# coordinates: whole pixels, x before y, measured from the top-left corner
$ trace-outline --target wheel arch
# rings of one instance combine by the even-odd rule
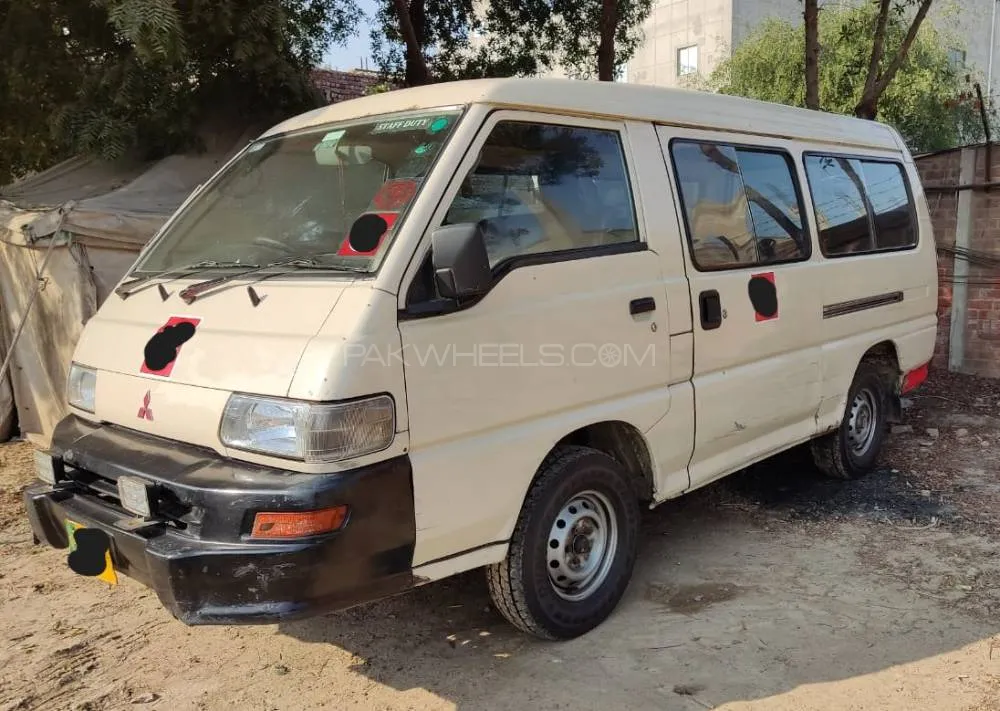
[[[902,375],[900,367],[899,350],[896,342],[892,339],[886,339],[876,343],[868,348],[859,359],[854,372],[856,374],[862,363],[871,363],[877,366],[882,373],[888,385],[887,393],[889,397],[889,422],[898,423],[902,416],[902,409],[899,389]],[[847,403],[845,398],[845,409]]]
[[[582,427],[566,435],[555,444],[545,458],[561,446],[572,445],[589,447],[607,454],[621,464],[632,477],[637,497],[640,502],[651,502],[655,494],[655,475],[653,462],[646,438],[638,428],[620,419],[596,422]],[[541,464],[538,471],[543,470]]]

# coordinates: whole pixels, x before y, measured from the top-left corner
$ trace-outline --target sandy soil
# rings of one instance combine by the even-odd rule
[[[857,483],[821,479],[797,451],[649,512],[635,579],[617,613],[597,631],[570,643],[541,643],[513,632],[490,607],[481,574],[467,574],[379,603],[308,621],[260,627],[186,627],[171,618],[148,591],[126,579],[115,589],[77,576],[66,567],[65,553],[32,546],[17,494],[32,475],[30,450],[23,444],[0,446],[0,709],[417,709],[677,709],[777,710],[836,709],[1000,711],[1000,538],[1000,384],[942,375],[906,411],[910,431],[893,435],[880,472]]]

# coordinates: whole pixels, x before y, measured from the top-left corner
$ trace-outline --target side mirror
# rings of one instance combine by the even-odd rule
[[[492,272],[482,230],[477,223],[465,223],[439,227],[432,234],[432,262],[437,288],[441,296],[449,299],[462,300],[482,295],[488,290],[492,281]]]

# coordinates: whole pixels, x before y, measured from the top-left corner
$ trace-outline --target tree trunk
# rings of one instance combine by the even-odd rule
[[[819,85],[819,51],[818,28],[818,0],[805,0],[804,16],[805,36],[805,84],[806,90],[805,103],[807,109],[820,110]]]
[[[886,32],[891,0],[879,0],[879,9],[874,33],[871,53],[861,100],[855,110],[856,115],[865,118],[874,119],[877,111],[877,99],[874,95],[875,88],[878,82],[881,65],[884,55]]]
[[[877,117],[878,101],[895,76],[905,59],[930,8],[932,0],[921,0],[917,12],[899,49],[883,72],[878,71],[884,52],[885,26],[888,15],[890,0],[880,0],[880,8],[879,23],[876,28],[872,58],[864,91],[855,111],[855,116],[873,120]]]
[[[600,22],[600,40],[597,53],[598,67],[598,80],[603,81],[615,81],[615,37],[618,21],[617,4],[616,0],[602,0]]]
[[[430,83],[430,76],[423,53],[423,48],[413,19],[414,15],[420,20],[424,15],[423,0],[415,0],[408,6],[407,0],[394,0],[394,4],[401,34],[406,44],[405,81],[405,86],[416,86]],[[421,23],[420,32],[424,29]]]

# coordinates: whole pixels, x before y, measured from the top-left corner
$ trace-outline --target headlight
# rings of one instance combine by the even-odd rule
[[[95,413],[96,371],[73,362],[70,368],[67,387],[67,399],[70,406],[87,412]]]
[[[338,404],[316,403],[235,394],[230,397],[223,414],[220,435],[222,443],[229,447],[313,463],[341,461],[387,449],[393,440],[395,428],[394,402],[386,395]]]

